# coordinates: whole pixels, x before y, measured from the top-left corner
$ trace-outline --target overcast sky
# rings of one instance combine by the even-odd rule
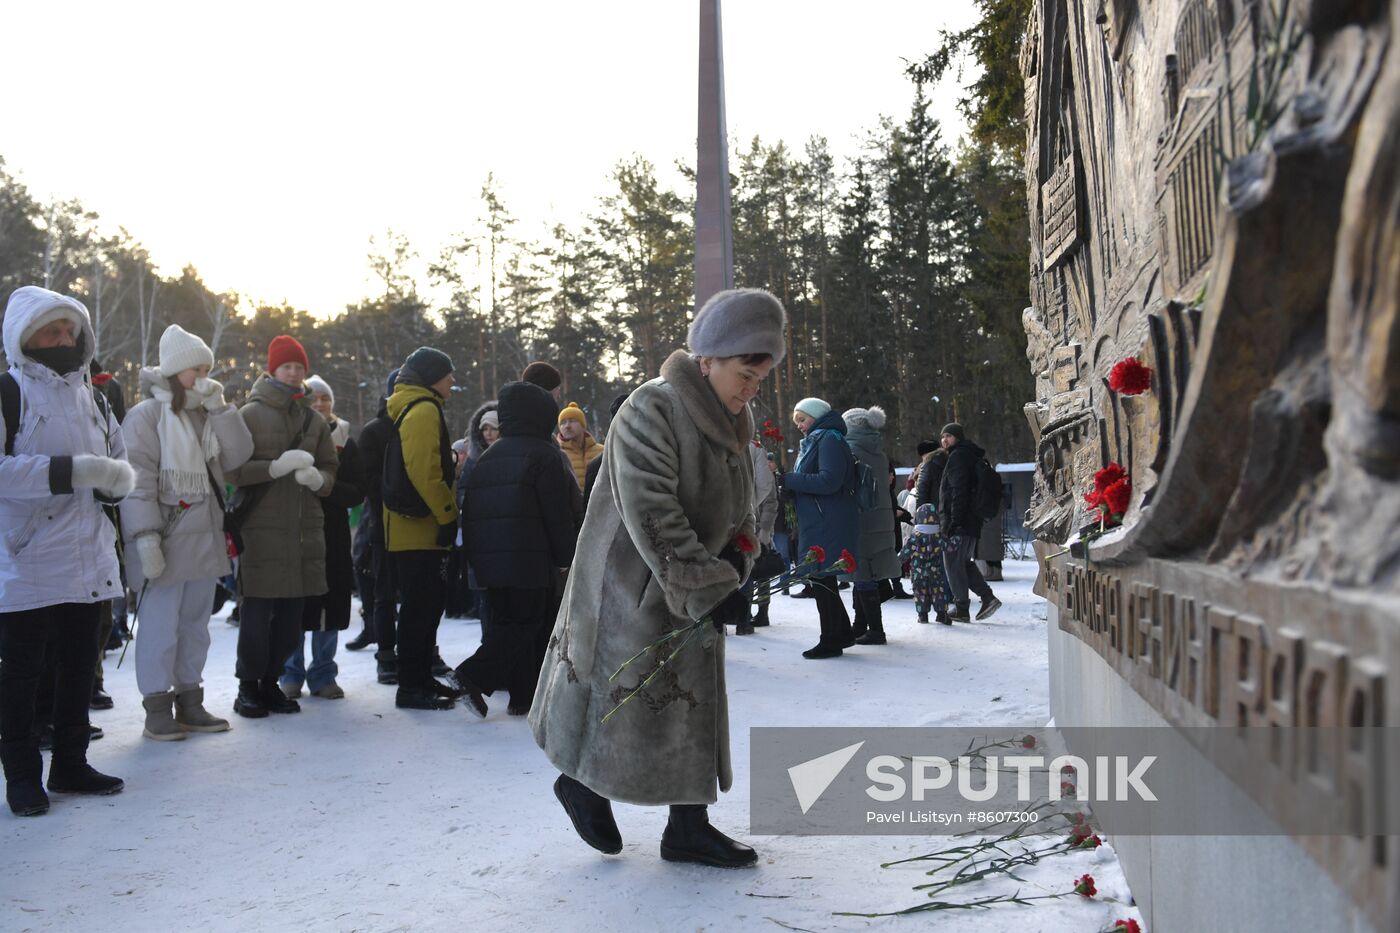
[[[698,18],[697,0],[613,0],[609,2],[307,3],[66,3],[7,3],[3,13],[5,90],[0,93],[0,154],[39,199],[76,197],[101,215],[104,230],[127,227],[168,274],[194,262],[210,286],[329,314],[370,292],[365,259],[369,237],[392,227],[427,257],[478,217],[480,185],[491,170],[522,235],[541,236],[553,222],[576,223],[593,207],[616,161],[637,152],[660,165],[694,157]],[[962,28],[974,19],[970,0],[845,0],[731,0],[723,5],[728,127],[732,146],[757,134],[767,141],[785,140],[798,151],[810,134],[826,135],[838,155],[850,155],[881,114],[903,118],[913,94],[900,59],[917,59],[935,47],[940,28]],[[961,131],[953,86],[932,95],[949,139]]]

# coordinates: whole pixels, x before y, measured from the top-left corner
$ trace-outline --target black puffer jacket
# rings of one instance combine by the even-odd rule
[[[930,453],[923,459],[916,488],[916,510],[918,505],[931,504],[937,509],[942,477],[949,453],[941,448]]]
[[[962,535],[979,536],[983,522],[976,514],[975,505],[977,476],[976,465],[985,455],[985,450],[969,441],[962,439],[949,450],[946,465],[943,472],[939,489],[939,514],[942,533],[946,535]]]
[[[357,444],[362,476],[363,491],[371,506],[368,514],[372,521],[379,522],[383,503],[382,476],[384,453],[390,433],[393,429],[393,420],[388,416],[385,401],[381,399],[381,403],[375,418],[371,420],[361,429]]]
[[[556,568],[571,565],[578,530],[571,499],[579,493],[577,482],[551,436],[558,409],[549,393],[531,383],[513,382],[502,387],[499,400],[500,438],[480,456],[468,479],[463,514],[464,540],[477,583],[484,588],[548,589],[554,585]]]

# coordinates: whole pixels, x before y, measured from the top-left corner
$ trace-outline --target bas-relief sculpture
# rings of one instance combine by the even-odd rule
[[[1037,398],[1025,410],[1038,446],[1036,488],[1026,520],[1041,540],[1041,591],[1057,603],[1061,628],[1085,640],[1170,721],[1183,725],[1400,726],[1400,691],[1389,677],[1400,662],[1400,0],[1035,0],[1021,56],[1028,121],[1026,175],[1031,235],[1031,299],[1024,315]],[[1400,845],[1359,833],[1342,838],[1298,840],[1383,929],[1400,929]],[[1083,544],[1093,473],[1112,461],[1132,477],[1133,497],[1121,528]],[[1153,368],[1151,391],[1131,398],[1108,389],[1108,370],[1128,356]]]

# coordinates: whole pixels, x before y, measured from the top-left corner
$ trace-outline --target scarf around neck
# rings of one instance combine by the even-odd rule
[[[207,462],[218,457],[220,448],[209,418],[205,418],[201,436],[197,436],[192,422],[187,412],[175,412],[171,406],[172,394],[168,387],[156,386],[151,389],[152,396],[162,405],[157,427],[159,455],[158,494],[162,504],[175,505],[182,500],[193,502],[202,500],[211,492]],[[186,390],[186,405],[198,404],[198,395],[191,390]]]

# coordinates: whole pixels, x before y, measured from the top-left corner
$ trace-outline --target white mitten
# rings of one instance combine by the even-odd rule
[[[114,499],[120,499],[130,494],[135,484],[135,473],[129,464],[122,460],[104,456],[92,455],[77,455],[72,458],[72,470],[71,483],[74,488],[89,488],[97,490]]]
[[[144,575],[149,580],[156,578],[163,574],[166,568],[166,564],[161,547],[160,536],[156,534],[144,534],[136,539],[136,548]]]
[[[320,489],[324,482],[324,475],[313,466],[296,469],[293,475],[296,482],[306,487],[314,492]]]
[[[310,452],[299,449],[293,449],[285,452],[278,456],[269,466],[269,475],[274,479],[290,474],[299,469],[314,466],[315,461],[313,456]]]
[[[208,411],[212,412],[222,409],[226,404],[223,394],[223,385],[219,382],[206,377],[202,377],[195,382],[194,390],[203,396],[202,406]]]

